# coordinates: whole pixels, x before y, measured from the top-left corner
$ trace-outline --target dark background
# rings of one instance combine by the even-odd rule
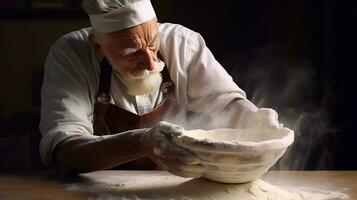
[[[200,33],[217,59],[232,76],[239,86],[245,90],[249,99],[261,107],[270,107],[278,110],[280,121],[296,131],[295,142],[286,155],[275,165],[274,169],[321,170],[357,170],[357,132],[356,102],[357,98],[354,69],[356,65],[356,34],[357,8],[352,2],[325,0],[274,0],[229,1],[185,0],[158,1],[152,0],[160,22],[169,22],[181,24]],[[39,118],[40,94],[44,60],[51,45],[63,34],[89,25],[87,17],[80,9],[41,9],[19,8],[0,8],[0,160],[0,170],[25,170],[41,168],[37,151],[39,136],[37,127]],[[78,6],[76,1],[72,1],[74,6]]]

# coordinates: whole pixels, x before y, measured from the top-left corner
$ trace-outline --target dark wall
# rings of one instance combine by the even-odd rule
[[[153,1],[160,22],[169,22],[182,24],[200,33],[217,59],[232,76],[239,86],[245,90],[249,99],[261,107],[271,107],[277,110],[281,121],[287,126],[295,130],[296,136],[295,143],[275,167],[279,169],[357,169],[357,159],[353,154],[357,149],[355,144],[357,136],[354,132],[357,125],[356,108],[356,96],[353,69],[356,65],[355,56],[357,7],[351,3],[328,0],[281,0],[273,1],[261,0],[220,2],[200,0],[193,1],[189,0]],[[38,82],[29,81],[36,76],[29,73],[40,74],[45,54],[50,46],[62,33],[89,25],[86,16],[81,13],[56,13],[28,14],[20,17],[18,13],[9,11],[0,21],[0,35],[4,41],[9,41],[7,46],[2,45],[0,51],[0,88],[8,94],[0,100],[0,123],[9,130],[8,120],[15,124],[26,117],[16,117],[18,113],[38,110],[39,101],[37,97],[39,92]],[[27,63],[32,63],[25,71],[24,79],[11,78],[22,72],[23,68],[16,66],[22,62],[15,59],[26,54]],[[27,80],[26,85],[33,85],[33,91],[27,90],[23,93],[19,93],[21,88],[20,80]],[[41,50],[31,51],[29,47],[34,45],[33,35],[37,35],[36,44],[40,44]],[[21,46],[20,42],[10,42],[20,37],[26,51]],[[26,35],[19,27],[26,26]],[[6,31],[9,27],[19,31]],[[13,68],[9,71],[9,63]],[[10,62],[8,55],[12,55]]]
[[[335,111],[332,119],[334,124],[337,126],[339,131],[338,146],[336,163],[338,163],[338,168],[342,168],[357,169],[357,160],[354,155],[357,151],[357,147],[356,143],[357,135],[355,134],[357,126],[357,108],[356,104],[357,100],[356,87],[355,69],[357,65],[356,56],[357,34],[357,8],[355,4],[351,3],[339,3],[335,2],[330,6],[333,7],[331,14],[330,38],[327,39],[331,45],[326,56],[329,56],[328,71],[328,79],[330,79],[333,85],[332,87],[335,93],[336,99]]]

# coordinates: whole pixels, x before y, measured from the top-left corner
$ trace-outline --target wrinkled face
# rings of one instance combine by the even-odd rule
[[[94,41],[96,46],[97,51],[101,56],[105,56],[109,60],[113,67],[113,71],[119,72],[123,74],[129,73],[133,73],[137,70],[146,69],[150,71],[154,69],[155,65],[155,61],[157,61],[157,55],[160,45],[160,37],[157,23],[155,19],[154,19],[131,28],[116,32],[106,34],[94,37]]]
[[[160,86],[162,80],[160,72],[164,66],[163,62],[158,62],[157,55],[160,45],[160,38],[156,18],[140,25],[124,30],[92,37],[89,38],[98,56],[105,56],[111,64],[115,73],[122,81],[125,85],[128,93],[134,95],[139,95],[151,92],[152,91]]]

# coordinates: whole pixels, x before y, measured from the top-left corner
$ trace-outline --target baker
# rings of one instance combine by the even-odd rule
[[[279,127],[278,116],[274,110],[263,108],[259,109],[247,99],[243,90],[239,88],[211,53],[200,34],[180,25],[167,23],[158,23],[154,10],[149,0],[84,0],[83,5],[90,18],[91,27],[68,33],[55,42],[48,54],[45,64],[45,71],[42,89],[42,96],[40,129],[42,136],[40,147],[41,157],[45,164],[56,169],[62,174],[75,174],[116,167],[124,169],[153,169],[157,167],[183,177],[200,177],[203,171],[200,161],[194,154],[175,145],[170,138],[181,135],[187,122],[192,122],[196,116],[206,116],[205,124],[217,127],[242,128],[253,126]],[[202,123],[198,128],[204,128]]]

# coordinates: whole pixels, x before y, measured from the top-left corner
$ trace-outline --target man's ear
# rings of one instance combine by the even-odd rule
[[[101,47],[94,35],[89,35],[89,40],[91,45],[94,50],[95,53],[98,58],[102,57],[103,53],[102,52]]]

